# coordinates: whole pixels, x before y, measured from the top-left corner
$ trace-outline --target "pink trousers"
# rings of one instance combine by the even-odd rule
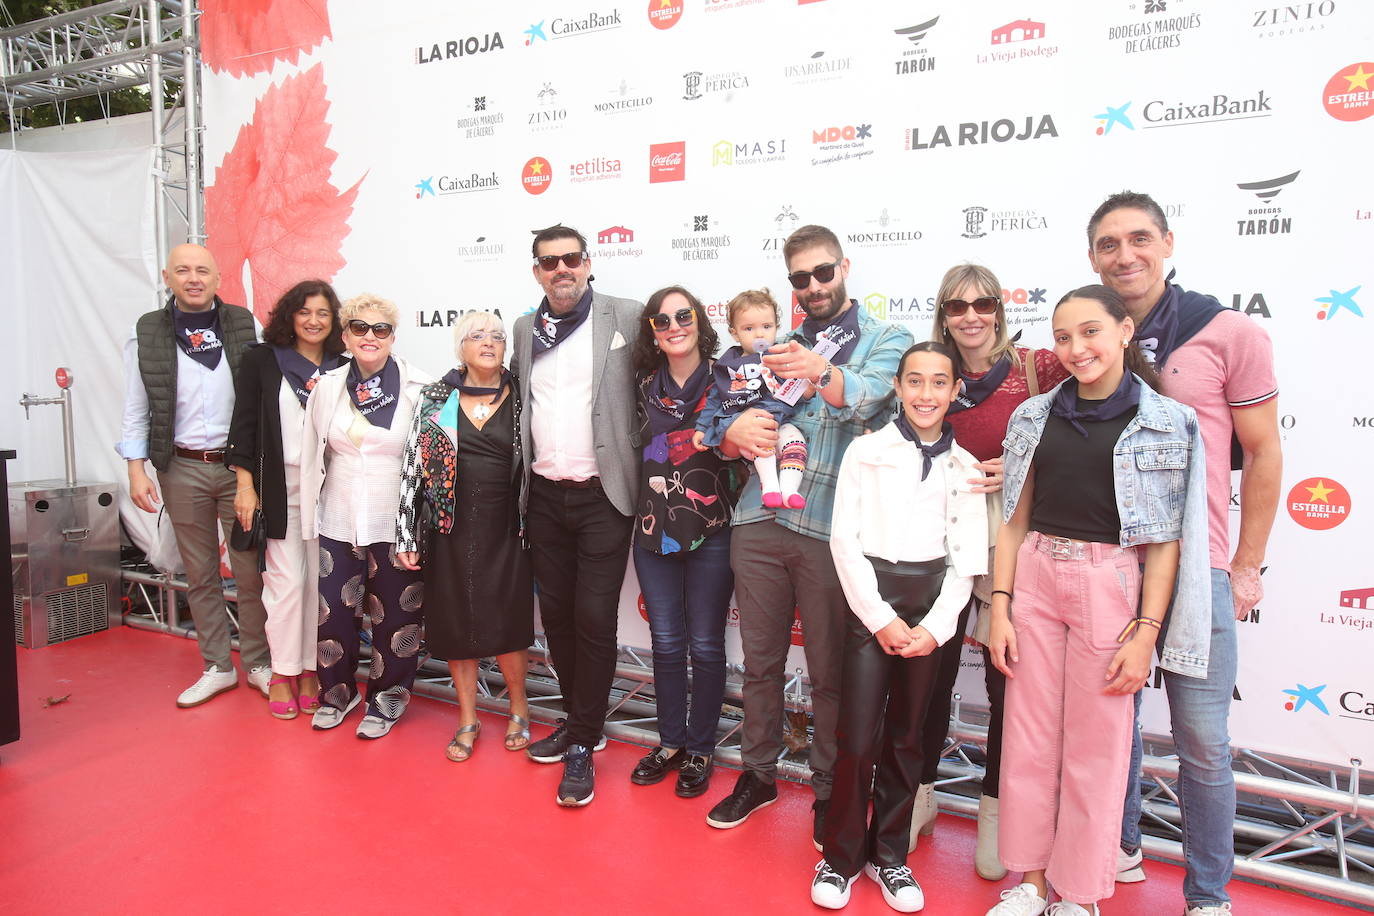
[[[1084,905],[1112,896],[1134,717],[1133,696],[1105,693],[1107,668],[1119,647],[1116,638],[1137,612],[1141,576],[1136,551],[1109,544],[1063,543],[1032,531],[1018,550],[1012,617],[1020,657],[1006,686],[999,842],[1001,861],[1011,871],[1045,870],[1048,883],[1063,899]]]

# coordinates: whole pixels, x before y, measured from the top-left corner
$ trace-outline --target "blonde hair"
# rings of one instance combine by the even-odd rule
[[[957,344],[946,328],[942,304],[946,300],[952,298],[964,287],[971,285],[983,294],[995,297],[998,303],[994,317],[995,325],[993,345],[988,357],[994,364],[1004,355],[1008,355],[1014,367],[1021,369],[1021,360],[1009,336],[1000,281],[989,269],[981,265],[966,263],[951,267],[943,277],[936,298],[936,308],[930,340],[957,348]]]
[[[727,306],[727,325],[732,328],[735,326],[737,315],[744,310],[752,308],[765,308],[771,310],[776,324],[780,321],[778,305],[767,288],[755,290],[747,290],[740,293],[730,300]]]
[[[363,312],[370,310],[378,312],[386,322],[392,325],[394,330],[399,328],[399,311],[395,304],[391,301],[371,293],[361,293],[346,300],[341,304],[340,313],[340,318],[343,323],[360,318]]]
[[[492,312],[476,309],[464,313],[455,324],[453,330],[454,351],[460,368],[464,367],[462,352],[463,341],[470,332],[478,330],[491,331],[505,331],[504,323],[499,316]]]

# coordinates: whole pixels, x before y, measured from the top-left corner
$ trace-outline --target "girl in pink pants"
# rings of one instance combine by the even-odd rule
[[[1206,531],[1182,531],[1189,480],[1202,470],[1202,449],[1194,412],[1149,388],[1155,377],[1131,342],[1134,326],[1118,295],[1103,285],[1073,291],[1056,305],[1052,326],[1056,355],[1073,376],[1049,393],[1024,402],[1012,416],[1005,444],[1005,519],[996,547],[990,649],[994,665],[1007,676],[999,853],[1008,870],[1024,872],[1023,883],[1005,893],[987,916],[1098,916],[1098,901],[1112,894],[1134,715],[1132,696],[1145,682],[1179,568],[1180,536],[1206,540]],[[1049,904],[1051,886],[1060,900]]]

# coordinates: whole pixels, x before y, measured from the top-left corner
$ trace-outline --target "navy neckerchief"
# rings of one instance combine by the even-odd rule
[[[950,404],[947,413],[954,413],[975,407],[995,391],[1009,374],[1012,362],[1009,354],[1004,354],[981,378],[973,379],[966,373],[960,373],[963,384],[960,392]],[[1033,366],[1027,371],[1034,371]]]
[[[859,310],[857,301],[850,299],[848,308],[825,324],[807,317],[800,326],[801,334],[814,345],[822,336],[837,343],[841,349],[828,360],[834,365],[845,365],[858,343],[861,332],[859,325]]]
[[[488,387],[470,386],[466,384],[467,369],[450,369],[440,380],[461,393],[476,396],[493,395],[490,403],[494,405],[500,400],[502,393],[506,387],[512,384],[512,377],[509,371],[503,368],[498,383],[496,387]]]
[[[220,300],[216,295],[209,310],[197,312],[186,311],[178,308],[173,297],[170,306],[173,318],[175,341],[182,352],[212,372],[218,365],[223,355],[223,345],[219,310]]]
[[[346,382],[350,397],[359,411],[372,425],[382,428],[389,428],[399,402],[401,390],[399,366],[392,357],[388,357],[382,369],[367,380],[363,380],[356,358],[350,365]]]
[[[589,286],[571,312],[561,316],[554,315],[547,297],[543,299],[535,313],[532,324],[534,343],[532,353],[535,358],[549,351],[571,335],[589,316],[593,290]]]
[[[660,358],[660,364],[651,377],[645,391],[648,423],[653,437],[675,430],[700,401],[711,379],[711,368],[706,360],[702,360],[683,385],[679,386],[672,376],[665,358]]]
[[[1078,381],[1071,377],[1060,385],[1051,403],[1050,412],[1065,419],[1082,435],[1087,438],[1088,432],[1079,420],[1098,421],[1110,420],[1139,405],[1141,393],[1141,385],[1135,374],[1127,370],[1117,388],[1109,397],[1086,410],[1079,410]]]
[[[1204,328],[1224,308],[1215,298],[1183,289],[1171,282],[1177,271],[1172,269],[1166,279],[1166,288],[1161,298],[1136,328],[1135,341],[1156,371],[1161,370],[1171,354]]]
[[[342,356],[338,354],[323,354],[321,363],[317,365],[293,348],[273,345],[272,349],[279,370],[288,383],[303,407],[321,375],[342,364]]]
[[[927,444],[921,441],[916,431],[910,424],[903,409],[898,415],[895,421],[897,428],[903,437],[917,446],[921,453],[923,460],[921,480],[926,480],[936,457],[950,450],[954,440],[953,426],[947,421],[943,422],[941,436],[935,443]]]

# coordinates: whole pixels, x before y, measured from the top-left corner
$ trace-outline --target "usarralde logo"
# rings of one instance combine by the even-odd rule
[[[648,9],[648,20],[656,29],[665,30],[673,27],[680,19],[684,10],[684,0],[649,0]]]
[[[1328,530],[1338,526],[1348,518],[1352,509],[1349,493],[1341,484],[1330,478],[1314,478],[1302,480],[1288,492],[1287,505],[1290,516],[1302,527],[1312,530]]]
[[[548,160],[542,157],[536,156],[527,161],[522,171],[522,185],[528,193],[536,195],[541,194],[548,189],[552,179],[552,167]]]
[[[1363,120],[1374,114],[1374,92],[1369,83],[1374,74],[1374,62],[1365,61],[1350,65],[1337,72],[1328,82],[1323,91],[1323,103],[1329,115],[1339,120],[1350,122]]]

